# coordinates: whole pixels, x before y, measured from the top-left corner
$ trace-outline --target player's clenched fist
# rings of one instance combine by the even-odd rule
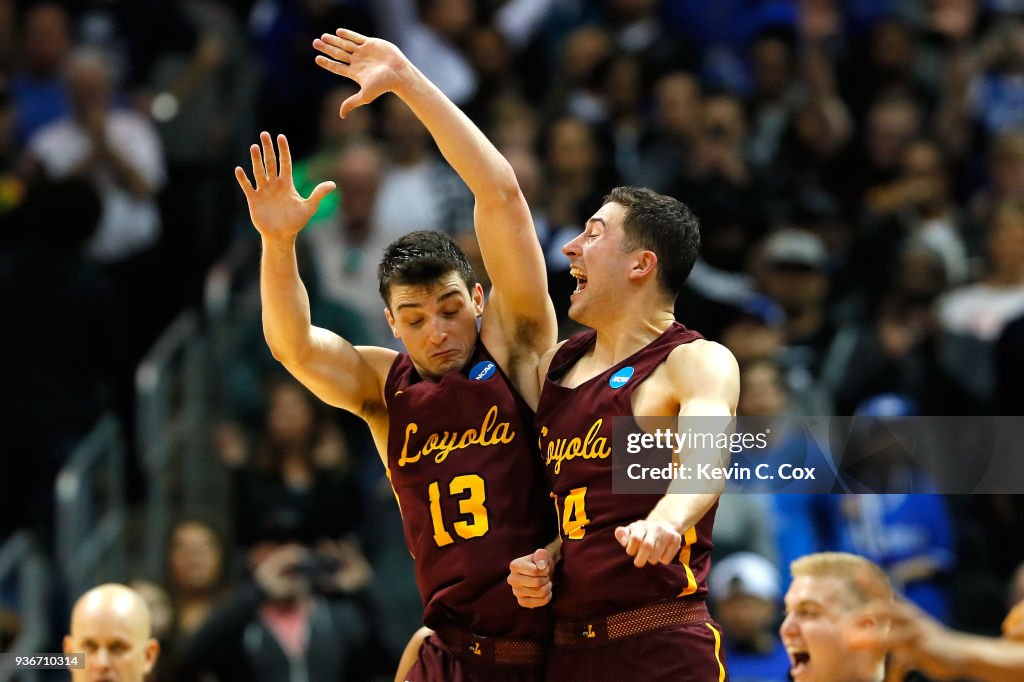
[[[625,549],[628,555],[634,557],[634,566],[641,567],[650,564],[669,564],[675,561],[680,550],[683,536],[666,522],[647,520],[638,520],[627,526],[621,526],[615,529],[615,538]]]
[[[510,574],[507,579],[520,606],[531,608],[543,606],[550,602],[552,595],[552,583],[551,579],[553,563],[551,553],[546,549],[541,548],[529,555],[517,558],[510,563]]]

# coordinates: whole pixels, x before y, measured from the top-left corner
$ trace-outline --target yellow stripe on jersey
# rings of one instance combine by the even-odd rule
[[[685,570],[687,578],[687,586],[676,596],[683,597],[695,593],[697,589],[697,583],[694,575],[689,565],[692,545],[697,541],[697,532],[695,527],[691,527],[684,533],[683,542],[683,546],[680,553],[679,560]]]

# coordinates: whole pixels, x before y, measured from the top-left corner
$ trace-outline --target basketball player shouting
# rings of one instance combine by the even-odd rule
[[[561,680],[667,679],[698,682],[726,679],[719,629],[710,618],[704,603],[717,492],[656,495],[612,495],[611,445],[613,416],[734,416],[739,387],[737,364],[728,350],[677,323],[673,304],[698,255],[698,219],[676,199],[642,189],[620,187],[613,190],[579,236],[563,247],[579,285],[571,297],[569,317],[593,329],[564,341],[541,361],[542,390],[537,412],[538,437],[561,528],[561,559],[553,577],[550,552],[542,549],[513,561],[509,581],[522,606],[537,607],[552,599],[556,618],[555,641],[548,658],[548,679]],[[574,441],[596,444],[597,451],[564,456]]]

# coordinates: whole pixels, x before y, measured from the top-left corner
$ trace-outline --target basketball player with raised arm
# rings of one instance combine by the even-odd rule
[[[734,416],[739,390],[738,368],[730,351],[675,322],[674,302],[698,255],[699,233],[697,218],[679,201],[646,189],[622,187],[613,190],[579,236],[563,247],[579,285],[571,297],[569,317],[593,329],[566,340],[541,360],[542,390],[535,423],[561,531],[561,557],[553,573],[551,552],[541,549],[512,561],[509,581],[522,606],[537,607],[552,601],[556,619],[554,646],[548,656],[548,678],[559,681],[644,679],[704,682],[726,679],[719,627],[710,619],[704,602],[714,516],[719,492],[654,495],[612,493],[612,419],[616,416]]]
[[[487,302],[465,256],[449,237],[435,232],[414,232],[387,246],[379,267],[379,284],[388,325],[407,350],[403,353],[379,347],[355,347],[335,334],[311,324],[308,296],[296,270],[296,237],[334,183],[321,183],[306,200],[294,188],[287,139],[277,137],[280,165],[269,133],[251,148],[255,188],[240,167],[235,172],[262,240],[261,291],[265,337],[276,358],[323,401],[358,415],[367,422],[398,499],[408,546],[415,558],[416,579],[425,605],[424,621],[434,632],[422,642],[410,670],[399,670],[399,679],[412,681],[541,680],[544,643],[550,639],[550,614],[522,610],[505,582],[509,560],[554,537],[530,408],[537,401],[536,368],[541,354],[555,342],[555,316],[546,294],[544,261],[528,208],[510,166],[474,125],[390,43],[341,29],[314,41],[319,66],[356,81],[361,89],[342,104],[341,116],[389,91],[401,98],[428,128],[446,159],[474,193],[476,233],[494,286]]]

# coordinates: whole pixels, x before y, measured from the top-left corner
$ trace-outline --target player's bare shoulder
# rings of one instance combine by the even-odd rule
[[[729,349],[718,343],[701,339],[689,343],[680,345],[671,352],[665,364],[665,377],[681,403],[696,399],[726,402],[734,412],[739,393],[739,371],[737,361]]]
[[[538,386],[542,389],[547,375],[554,357],[560,348],[566,343],[566,339],[551,347],[542,354],[539,360],[537,368],[537,374]]]
[[[376,379],[376,386],[365,392],[358,414],[367,422],[387,417],[387,405],[384,389],[389,373],[399,353],[392,349],[373,346],[357,346],[356,349]]]

